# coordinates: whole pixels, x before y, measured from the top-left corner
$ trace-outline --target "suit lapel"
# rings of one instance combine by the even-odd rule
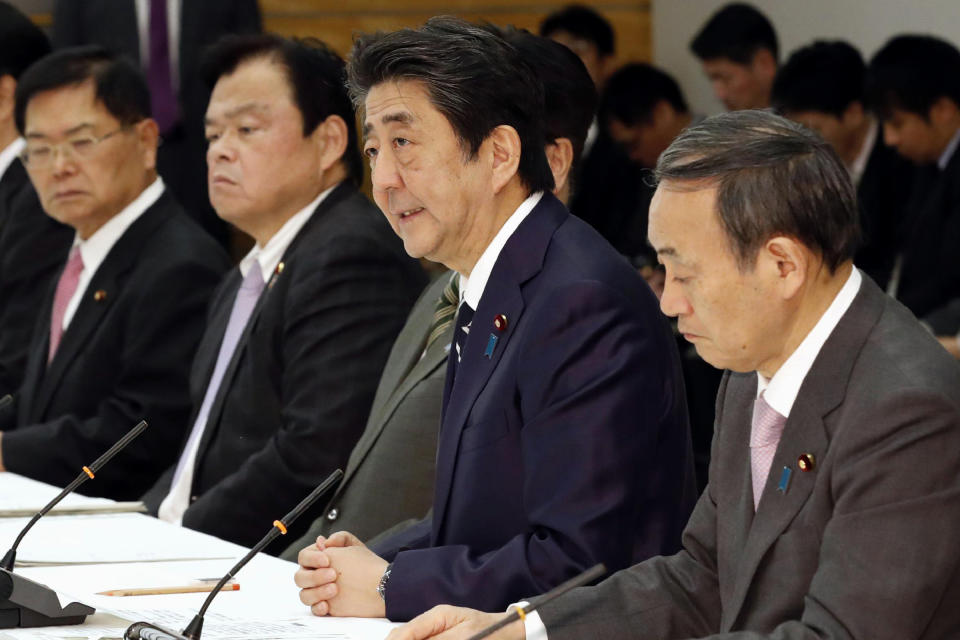
[[[455,381],[451,385],[448,378],[449,395],[445,403],[438,446],[433,526],[435,540],[439,537],[449,496],[461,435],[473,406],[521,323],[524,306],[521,286],[540,271],[550,240],[557,228],[569,215],[565,208],[550,194],[545,194],[539,203],[508,240],[495,263],[472,321],[470,334],[464,346]],[[505,331],[498,331],[492,322],[498,314],[506,315],[509,324]],[[496,341],[491,354],[489,347],[492,335]],[[451,349],[451,357],[455,357],[455,349]]]
[[[869,333],[882,311],[883,294],[871,280],[864,275],[861,290],[824,345],[805,378],[792,408],[774,458],[758,508],[737,565],[737,575],[731,600],[725,604],[722,628],[729,629],[734,624],[746,598],[749,589],[766,553],[795,518],[811,494],[819,472],[819,465],[806,472],[799,470],[798,460],[801,455],[810,453],[815,461],[824,461],[830,443],[824,420],[843,400],[853,364]],[[790,468],[790,476],[785,491],[778,490],[785,468]],[[741,500],[752,507],[752,493],[748,489]],[[745,466],[749,467],[749,447],[747,447]]]
[[[62,379],[78,355],[85,347],[91,334],[102,324],[103,319],[121,295],[127,275],[133,268],[144,244],[158,227],[169,215],[169,195],[164,191],[160,198],[132,224],[116,242],[89,282],[74,315],[62,337],[53,359],[47,368],[32,414],[38,418],[44,414]],[[49,308],[46,321],[49,327]],[[49,334],[44,342],[49,344]]]
[[[195,460],[195,468],[199,467],[208,446],[218,430],[227,392],[231,388],[233,379],[244,356],[249,338],[265,306],[272,298],[274,286],[284,277],[284,269],[280,269],[279,265],[266,281],[264,288],[255,305],[233,352],[218,389],[202,434]],[[280,264],[291,261],[302,243],[303,238],[308,236],[321,226],[325,211],[329,211],[354,190],[345,183],[341,183],[316,208],[310,218],[301,228],[281,257]],[[234,289],[234,295],[224,299],[222,303],[225,310],[217,313],[225,313],[228,320],[238,290]],[[214,357],[214,365],[219,352],[219,343],[218,352]],[[227,322],[222,326],[225,333]]]

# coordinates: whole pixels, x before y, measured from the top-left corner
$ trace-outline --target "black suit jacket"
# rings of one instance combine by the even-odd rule
[[[920,319],[960,297],[960,260],[957,255],[960,244],[960,151],[956,151],[942,172],[935,165],[919,169],[908,211],[908,217],[901,232],[904,238],[902,273],[896,297]]]
[[[257,0],[182,0],[179,46],[179,91],[180,125],[164,135],[158,153],[158,169],[169,187],[188,212],[198,220],[205,229],[221,241],[226,238],[226,226],[216,215],[209,202],[207,187],[207,172],[203,121],[210,94],[200,76],[200,63],[204,49],[225,35],[236,33],[256,33],[261,31],[261,17]],[[140,48],[134,0],[58,0],[54,6],[53,45],[58,48],[88,44],[98,44],[140,62]]]
[[[15,159],[0,180],[0,396],[16,392],[22,383],[31,336],[53,280],[58,274],[74,236],[74,231],[46,215],[19,159]]]
[[[855,264],[868,274],[884,290],[887,286],[896,256],[902,244],[902,227],[907,215],[907,208],[913,185],[915,170],[912,164],[883,142],[882,132],[878,131],[878,135],[857,188],[857,194],[863,237],[863,242],[855,257]]]
[[[655,297],[639,276],[603,239],[547,193],[507,241],[494,266],[473,319],[454,381],[448,368],[438,452],[433,518],[373,547],[394,564],[386,592],[386,614],[392,620],[408,619],[441,602],[497,610],[516,600],[544,591],[601,560],[612,571],[644,558],[674,551],[695,499],[689,430],[678,353]],[[505,330],[494,328],[494,317],[501,314],[508,318]]]
[[[121,500],[137,499],[174,460],[190,407],[188,388],[189,364],[203,329],[203,315],[212,292],[229,263],[223,251],[187,217],[167,191],[124,232],[93,276],[49,366],[47,360],[53,289],[48,290],[47,302],[38,316],[23,386],[17,396],[17,421],[6,419],[0,425],[5,432],[1,443],[4,464],[11,471],[62,487],[75,478],[82,466],[96,459],[140,420],[147,420],[150,426],[82,489],[84,493]]]
[[[344,182],[323,201],[283,255],[283,267],[268,282],[255,307],[222,380],[199,445],[194,471],[190,505],[183,517],[183,525],[250,547],[265,534],[273,520],[290,510],[333,470],[344,465],[363,429],[379,377],[393,341],[427,278],[417,262],[409,258],[381,213],[351,186]],[[214,296],[207,330],[196,353],[191,379],[193,406],[191,428],[204,397],[241,278],[237,268],[230,273]],[[155,512],[171,487],[172,468],[145,497],[150,509]],[[300,535],[319,512],[319,505],[290,528],[293,536]],[[285,537],[267,550],[278,554],[288,542]]]

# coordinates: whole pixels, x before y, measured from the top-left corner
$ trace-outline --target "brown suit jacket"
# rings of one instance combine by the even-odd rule
[[[960,545],[956,541],[960,519],[960,368],[900,304],[888,298],[866,277],[858,295],[822,349],[801,388],[779,444],[757,513],[753,511],[749,457],[749,432],[756,387],[756,374],[725,373],[718,396],[716,429],[709,482],[684,533],[684,549],[677,555],[653,559],[618,573],[596,587],[575,590],[540,610],[551,640],[588,637],[657,639],[703,637],[738,639],[857,638],[867,640],[939,639],[960,637]],[[805,452],[815,458],[814,470],[801,472],[796,461]],[[793,469],[787,491],[777,491],[784,466]]]

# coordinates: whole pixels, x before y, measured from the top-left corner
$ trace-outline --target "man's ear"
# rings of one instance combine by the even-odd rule
[[[547,144],[544,148],[547,160],[552,172],[555,184],[553,193],[558,196],[563,191],[567,184],[573,160],[573,147],[570,139],[561,137]]]
[[[507,125],[499,125],[492,130],[485,143],[490,145],[490,150],[492,154],[492,172],[494,193],[498,193],[517,175],[521,151],[521,143],[518,132],[511,126]]]
[[[346,151],[349,141],[348,127],[343,118],[337,115],[331,115],[319,124],[311,135],[315,142],[318,154],[318,163],[322,171],[326,171],[340,161]]]
[[[777,62],[771,51],[765,48],[760,48],[755,52],[751,61],[751,66],[754,72],[772,80],[776,74],[777,70]]]
[[[136,133],[141,145],[145,170],[155,170],[157,167],[157,151],[158,145],[162,143],[159,136],[159,129],[155,120],[151,118],[147,118],[134,125]]]
[[[800,242],[790,236],[774,236],[767,241],[761,250],[758,260],[758,267],[763,268],[764,272],[775,280],[784,300],[792,299],[803,287],[807,278],[807,270],[809,259],[809,253]]]
[[[0,75],[0,122],[13,122],[15,106],[15,94],[17,83],[16,79],[10,74]]]
[[[952,125],[957,116],[960,111],[960,105],[958,105],[951,99],[945,96],[940,96],[931,106],[929,112],[929,121],[935,126],[942,128],[946,125]]]

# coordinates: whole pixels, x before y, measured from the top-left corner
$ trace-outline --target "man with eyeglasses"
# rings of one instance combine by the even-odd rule
[[[22,75],[15,91],[15,124],[26,142],[21,158],[47,215],[75,230],[74,241],[45,303],[37,315],[24,380],[13,405],[0,415],[0,468],[60,486],[70,481],[82,466],[97,457],[141,419],[147,420],[151,427],[117,456],[87,492],[124,501],[139,497],[174,460],[190,407],[188,388],[189,366],[204,325],[204,314],[211,292],[230,263],[220,247],[195,224],[167,192],[156,171],[158,127],[150,115],[150,96],[143,75],[130,63],[96,46],[59,51],[38,61]]]
[[[65,252],[73,237],[72,230],[45,215],[19,156],[25,144],[14,124],[14,95],[19,77],[34,62],[50,52],[50,45],[45,35],[29,18],[7,2],[0,1],[0,302],[0,397],[15,391],[21,384],[27,356],[27,349],[37,311],[45,300],[48,286],[57,276],[62,263],[61,254]]]

